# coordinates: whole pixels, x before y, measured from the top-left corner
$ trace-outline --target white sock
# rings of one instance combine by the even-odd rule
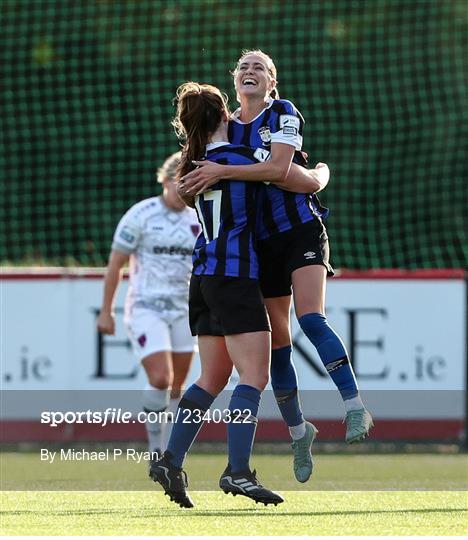
[[[350,399],[348,399],[344,401],[344,405],[346,413],[353,410],[363,409],[365,407],[364,406],[359,394],[355,397]]]
[[[169,401],[170,389],[159,389],[154,387],[148,383],[143,392],[143,397],[142,404],[147,413],[149,413],[150,419],[154,420],[155,415],[151,413],[158,413],[166,410]],[[152,452],[157,449],[161,449],[161,437],[162,431],[160,422],[147,422],[145,423],[148,439],[148,443],[149,451]]]
[[[168,413],[168,422],[165,422],[161,427],[161,449],[163,452],[167,449],[167,445],[171,434],[173,424],[173,420],[175,419],[177,408],[180,401],[181,397],[176,398],[171,398],[168,406],[165,413]],[[172,422],[171,417],[170,413],[172,413]]]
[[[294,440],[298,440],[304,437],[306,433],[306,431],[305,422],[302,422],[302,423],[296,426],[290,426],[289,429],[290,434],[292,439]]]

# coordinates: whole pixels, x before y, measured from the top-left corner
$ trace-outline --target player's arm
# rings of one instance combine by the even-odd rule
[[[110,254],[104,281],[104,289],[102,305],[99,316],[97,320],[97,328],[100,333],[114,335],[115,331],[114,306],[114,300],[116,291],[121,279],[122,271],[123,266],[128,262],[129,255],[120,251],[113,249]]]
[[[317,163],[314,169],[307,169],[294,163],[292,163],[287,178],[275,183],[276,186],[282,189],[296,193],[315,193],[322,190],[327,186],[330,176],[330,172],[328,166],[324,163]]]
[[[288,176],[295,150],[294,146],[282,143],[273,143],[271,146],[271,155],[270,160],[249,165],[223,165],[209,161],[196,161],[192,162],[199,167],[180,179],[181,188],[185,194],[198,194],[204,192],[221,179],[252,181],[264,181],[274,183],[282,182]]]

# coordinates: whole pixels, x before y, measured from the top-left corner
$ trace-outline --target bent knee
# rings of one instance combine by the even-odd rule
[[[229,380],[229,376],[219,376],[215,378],[208,378],[201,376],[196,382],[197,386],[199,386],[209,393],[214,396],[218,395],[225,387]]]
[[[253,387],[258,389],[259,391],[263,391],[268,383],[269,379],[269,375],[268,372],[264,372],[260,373],[245,373],[241,375],[240,380],[240,384],[245,384]]]
[[[272,325],[271,339],[271,343],[272,349],[282,348],[291,344],[291,337],[289,325],[289,320],[286,319],[283,324],[278,324]]]

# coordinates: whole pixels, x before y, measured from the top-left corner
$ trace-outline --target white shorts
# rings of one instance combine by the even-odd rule
[[[131,311],[130,317],[126,320],[126,324],[134,352],[138,359],[140,361],[151,354],[163,351],[168,351],[176,353],[186,353],[194,351],[196,342],[190,331],[189,324],[188,313],[180,315],[176,318],[163,318],[160,313],[154,310],[141,307],[134,307]]]

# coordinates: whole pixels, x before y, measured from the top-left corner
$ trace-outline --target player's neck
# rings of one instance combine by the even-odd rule
[[[241,105],[239,118],[241,122],[245,123],[249,123],[253,120],[268,106],[268,102],[262,97],[253,96],[248,99],[241,100]]]
[[[228,126],[227,122],[221,122],[218,127],[216,131],[212,134],[209,140],[210,143],[221,142],[229,142],[228,135]]]

